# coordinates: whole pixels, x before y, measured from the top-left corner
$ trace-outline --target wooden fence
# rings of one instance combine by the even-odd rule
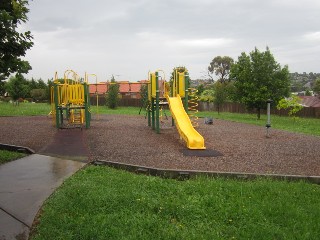
[[[220,112],[243,113],[256,113],[256,110],[248,110],[243,104],[237,103],[225,103],[220,105]],[[295,115],[299,116],[297,117],[316,118],[320,118],[320,108],[309,107],[305,107]],[[199,102],[199,111],[218,111],[218,108],[213,103],[205,102]],[[288,110],[277,110],[276,108],[272,108],[271,110],[271,114],[273,114],[281,116],[288,116]],[[266,114],[266,110],[261,110],[261,114]]]
[[[256,111],[254,110],[248,110],[243,104],[237,103],[225,103],[220,106],[220,112],[243,113],[256,113]],[[297,113],[298,117],[320,118],[320,108],[306,107]],[[141,107],[141,100],[139,99],[123,98],[119,100],[119,106],[126,106]],[[199,102],[199,105],[198,110],[201,111],[217,111],[217,105],[216,107],[213,103],[205,102]],[[270,110],[272,115],[273,114],[281,116],[288,116],[288,110],[278,110],[274,108]],[[106,105],[106,101],[104,96],[100,94],[99,99],[99,106]],[[96,101],[96,96],[92,96],[90,97],[91,105],[96,105],[97,99]],[[261,114],[266,114],[266,110],[261,110]]]
[[[122,98],[120,99],[119,100],[119,106],[127,106],[140,107],[141,105],[141,100],[139,99],[126,98]],[[99,95],[98,98],[98,102],[99,106],[104,106],[106,105],[106,101],[105,96],[101,95]],[[95,105],[97,104],[97,100],[96,96],[90,96],[90,101],[91,105]]]

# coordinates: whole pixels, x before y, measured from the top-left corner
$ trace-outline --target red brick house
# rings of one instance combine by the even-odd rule
[[[128,98],[139,99],[141,98],[140,93],[140,92],[142,85],[147,84],[148,80],[142,80],[138,82],[120,81],[115,82],[119,85],[119,93],[121,96],[121,98]],[[97,94],[99,95],[103,95],[108,91],[110,84],[110,82],[101,82],[97,84],[90,84],[89,87],[89,92],[91,96],[93,96]]]

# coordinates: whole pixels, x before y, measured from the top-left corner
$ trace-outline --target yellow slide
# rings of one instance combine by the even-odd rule
[[[170,109],[170,110],[175,121],[175,123],[180,135],[186,142],[189,149],[205,149],[204,143],[204,139],[194,128],[184,108],[183,104],[179,95],[176,96],[178,97],[167,97]]]

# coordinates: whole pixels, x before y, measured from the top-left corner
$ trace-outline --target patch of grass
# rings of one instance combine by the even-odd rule
[[[241,181],[222,179],[214,179],[200,178],[195,180],[179,181],[139,175],[104,167],[90,166],[79,172],[69,179],[46,201],[34,235],[31,239],[35,240],[46,239],[317,239],[320,234],[320,207],[319,203],[320,193],[320,186],[299,182],[274,181],[265,179],[253,181]]]
[[[277,129],[306,134],[320,136],[320,119],[310,118],[298,118],[294,119],[289,117],[280,117],[272,114],[271,118],[271,122],[272,128]],[[50,111],[50,105],[45,103],[22,103],[18,106],[14,106],[13,104],[2,102],[0,102],[0,116],[22,116],[43,115],[47,115]],[[200,117],[213,117],[215,118],[256,125],[264,127],[266,123],[267,115],[261,115],[261,120],[257,120],[255,114],[243,114],[223,112],[219,114],[216,112],[199,112],[198,115]],[[99,114],[133,115],[139,115],[140,107],[119,107],[115,109],[110,109],[105,106],[101,106],[97,109]],[[96,106],[91,106],[91,110],[92,114],[96,114],[97,110]],[[166,109],[164,112],[167,116],[171,116],[170,110]],[[140,110],[143,117],[146,113],[145,109]]]
[[[0,150],[0,165],[7,162],[21,158],[25,156],[26,156],[26,154],[17,152],[4,150]]]
[[[288,117],[273,115],[271,115],[271,122],[272,128],[277,129],[286,130],[292,132],[302,133],[312,135],[320,136],[320,119],[310,118],[295,118],[295,119]],[[261,115],[261,119],[257,120],[256,114],[243,114],[223,112],[219,114],[216,112],[199,112],[198,117],[212,117],[218,119],[228,120],[236,122],[240,122],[250,124],[261,126],[265,127],[267,120],[267,115]]]
[[[42,115],[46,115],[51,111],[50,106],[49,104],[45,103],[20,103],[17,106],[11,103],[4,102],[0,102],[0,116],[25,116]]]
[[[92,114],[96,114],[97,112],[100,114],[107,114],[124,115],[138,115],[140,110],[140,108],[138,107],[118,107],[115,109],[111,109],[105,106],[99,106],[97,111],[97,107],[95,106],[91,106],[91,112]],[[141,114],[143,117],[146,112],[145,109],[143,109],[141,110]]]

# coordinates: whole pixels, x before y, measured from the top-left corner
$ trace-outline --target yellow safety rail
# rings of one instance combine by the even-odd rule
[[[185,72],[181,73],[178,72],[178,80],[179,82],[178,87],[179,85],[178,93],[182,98],[185,97]]]
[[[152,87],[151,92],[151,96],[154,98],[156,98],[156,75],[155,73],[151,73],[150,76],[151,80],[150,78],[151,82],[151,89]]]

